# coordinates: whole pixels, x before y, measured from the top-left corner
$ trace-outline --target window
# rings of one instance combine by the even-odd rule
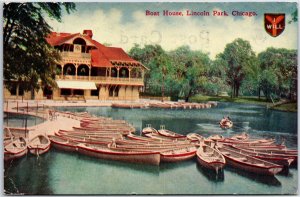
[[[84,95],[84,90],[74,90],[73,93],[75,95]]]
[[[61,89],[61,95],[67,95],[65,96],[71,95],[71,89]]]

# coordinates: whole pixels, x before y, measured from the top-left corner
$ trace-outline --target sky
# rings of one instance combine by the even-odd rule
[[[213,60],[218,53],[223,52],[226,45],[238,38],[248,40],[256,53],[266,50],[268,47],[297,49],[298,37],[297,23],[288,23],[291,18],[291,13],[297,8],[297,4],[293,2],[271,2],[263,3],[259,2],[245,3],[236,3],[232,2],[222,3],[206,3],[202,2],[186,3],[182,2],[172,3],[153,2],[149,3],[144,2],[140,3],[135,2],[119,3],[89,2],[91,3],[76,3],[76,11],[70,14],[64,12],[61,23],[47,18],[54,31],[59,32],[82,33],[84,29],[91,29],[94,35],[93,38],[101,43],[108,43],[115,47],[120,47],[128,51],[136,44],[142,45],[149,44],[159,44],[167,51],[173,50],[183,45],[188,45],[193,50],[200,50],[208,54]],[[285,29],[282,34],[276,37],[272,37],[266,33],[264,26],[264,13],[285,13]],[[199,12],[209,12],[210,16],[186,16],[187,10]],[[255,12],[257,16],[232,16],[232,11],[247,12]],[[182,12],[184,16],[163,16],[163,10]],[[160,12],[160,16],[146,16],[146,10]],[[226,12],[229,16],[213,16],[213,11]]]

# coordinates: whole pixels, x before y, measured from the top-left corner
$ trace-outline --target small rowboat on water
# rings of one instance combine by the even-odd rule
[[[154,165],[159,165],[160,161],[160,156],[159,152],[147,151],[121,150],[123,149],[115,148],[105,147],[88,144],[81,144],[79,145],[78,146],[78,152],[89,156],[96,157],[102,159],[114,160],[128,162],[136,163],[140,163]]]
[[[166,151],[164,151],[160,153],[161,157],[161,161],[164,162],[178,162],[186,160],[193,158],[196,154],[196,152],[197,150],[195,146],[189,146],[191,147],[178,148]]]
[[[199,134],[195,133],[191,133],[187,134],[187,139],[191,141],[192,142],[200,142],[205,140],[205,138]]]
[[[244,132],[242,134],[232,135],[234,136],[230,137],[230,139],[235,140],[248,140],[249,138],[249,134],[248,134]]]
[[[152,133],[158,133],[158,132],[155,128],[151,127],[151,124],[147,124],[145,128],[144,127],[141,133],[145,135],[145,134]]]
[[[147,137],[161,141],[172,141],[170,142],[174,141],[172,142],[181,141],[188,141],[188,138],[187,137],[183,138],[174,138],[165,136],[155,133],[149,133],[144,135]]]
[[[50,136],[48,136],[51,142],[52,146],[60,150],[68,151],[73,152],[77,151],[77,146],[79,143],[80,142],[76,142],[59,136],[48,135]]]
[[[250,155],[256,158],[257,158],[270,162],[285,166],[287,166],[288,167],[294,160],[296,158],[288,155],[280,154],[276,154],[262,153],[250,150],[244,149],[235,145],[228,145],[230,146],[225,146],[229,148],[231,147],[243,154]]]
[[[22,137],[19,138],[15,139],[14,139],[5,145],[4,150],[4,159],[5,161],[22,157],[23,156],[26,154],[27,154],[28,149],[27,148],[27,144],[26,140]]]
[[[272,148],[267,148],[263,146],[263,147],[258,146],[254,147],[238,146],[240,147],[244,148],[242,149],[251,150],[257,152],[267,153],[272,154],[283,154],[293,156],[298,156],[298,150],[293,149],[281,148],[276,148],[276,146]]]
[[[161,125],[159,131],[158,129],[158,134],[159,134],[165,137],[174,138],[187,138],[186,135],[179,134],[169,130],[166,130],[164,125]]]
[[[146,106],[146,104],[142,103],[112,103],[112,106],[110,107],[115,108],[125,108],[129,109],[138,108],[145,108]]]
[[[226,138],[221,135],[213,135],[206,138],[206,140],[209,140],[220,141],[225,139]]]
[[[124,128],[100,128],[94,127],[96,128],[82,127],[73,127],[74,131],[93,132],[93,133],[100,132],[116,132],[121,133],[125,135],[126,135],[135,131],[135,129],[133,128],[128,128],[130,127]]]
[[[55,135],[62,136],[66,136],[66,137],[70,136],[70,137],[74,136],[77,137],[94,138],[109,138],[107,137],[114,138],[122,138],[123,135],[120,133],[103,132],[95,133],[78,132],[75,132],[63,130],[59,130],[59,131],[55,133]]]
[[[130,138],[128,139],[117,139],[116,142],[117,144],[122,145],[166,145],[164,144],[173,145],[180,145],[184,144],[191,145],[190,141],[186,141],[166,140],[159,140],[151,138],[148,138],[151,140],[147,141],[131,139]]]
[[[219,122],[221,123],[219,123],[221,128],[224,129],[228,129],[233,127],[233,123],[230,119],[229,121],[229,118],[224,118]]]
[[[206,168],[214,170],[217,172],[222,169],[225,166],[226,162],[224,156],[217,150],[213,148],[202,143],[200,143],[200,146],[197,151],[197,162]]]
[[[129,133],[126,137],[131,140],[139,141],[150,142],[154,142],[161,141],[153,138],[151,138],[142,136],[136,135],[130,133],[130,135]]]
[[[218,143],[217,150],[218,150],[222,153],[226,160],[226,163],[234,167],[257,174],[268,175],[272,176],[282,171],[283,167],[284,166],[265,161],[251,156],[244,154],[232,149],[225,145],[219,145]]]
[[[249,140],[235,140],[228,138],[226,138],[222,140],[217,140],[218,143],[233,144],[240,146],[274,146],[275,144],[275,140],[273,139],[265,139]]]
[[[37,135],[29,141],[29,145],[28,146],[30,153],[34,154],[35,155],[40,155],[46,152],[50,149],[50,141],[48,137],[44,135]]]

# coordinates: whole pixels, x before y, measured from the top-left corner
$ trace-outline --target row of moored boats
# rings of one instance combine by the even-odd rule
[[[50,140],[52,146],[58,149],[82,154],[103,159],[115,160],[129,162],[158,165],[162,162],[179,162],[197,157],[199,164],[206,168],[218,171],[223,169],[225,165],[230,165],[236,168],[259,174],[270,175],[274,175],[297,161],[298,154],[297,150],[289,149],[283,144],[276,144],[275,139],[250,139],[249,135],[244,133],[225,138],[225,137],[218,135],[211,136],[207,138],[195,133],[184,135],[168,130],[163,126],[157,130],[148,124],[142,131],[142,135],[134,135],[135,129],[124,120],[115,120],[105,117],[93,117],[87,114],[79,116],[72,114],[80,119],[80,127],[75,127],[71,130],[60,130],[49,136],[39,135],[28,142],[23,138],[19,138],[6,142],[5,147],[5,160],[16,158],[21,156],[24,152],[27,153],[27,148],[32,153],[38,155],[42,154],[50,149]]]
[[[112,103],[112,107],[115,108],[126,108],[130,109],[135,108],[158,108],[177,109],[197,109],[210,108],[217,105],[217,103],[216,102],[200,103],[179,102],[159,102],[141,103],[128,103],[122,102],[124,103]]]

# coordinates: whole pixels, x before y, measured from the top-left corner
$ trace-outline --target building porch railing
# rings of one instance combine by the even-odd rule
[[[84,81],[90,81],[94,82],[98,84],[103,84],[107,85],[111,84],[116,85],[139,85],[143,86],[144,85],[143,78],[125,78],[98,76],[83,76],[65,75],[56,75],[56,80],[65,80]]]

